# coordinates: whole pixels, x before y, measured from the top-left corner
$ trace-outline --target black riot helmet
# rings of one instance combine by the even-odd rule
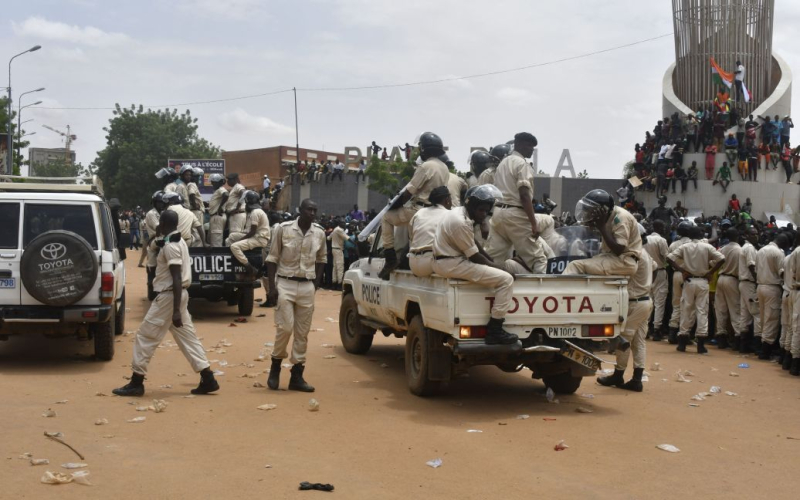
[[[214,173],[209,176],[209,181],[214,189],[218,189],[225,184],[226,180],[224,176],[218,173]]]
[[[260,196],[255,191],[249,190],[245,192],[244,198],[246,209],[248,212],[261,207],[260,200]]]
[[[492,161],[492,158],[489,153],[481,150],[475,150],[470,156],[469,161],[470,169],[475,176],[480,176],[483,171],[487,169]]]
[[[595,222],[604,222],[613,210],[615,205],[613,197],[607,192],[601,189],[594,189],[586,194],[576,205],[575,214],[576,219],[579,223],[583,224]]]
[[[432,132],[425,132],[420,135],[418,142],[419,151],[424,160],[434,156],[439,156],[445,153],[442,139],[436,134]]]
[[[163,195],[163,191],[159,190],[152,195],[151,200],[151,204],[157,211],[161,212],[164,208]]]
[[[493,147],[490,151],[490,155],[497,164],[504,158],[510,154],[512,150],[512,144],[500,144]]]
[[[487,204],[493,206],[498,200],[502,200],[503,195],[498,188],[491,184],[484,184],[486,185],[475,186],[467,190],[465,197],[466,204],[470,206],[475,205]]]
[[[176,192],[165,192],[162,196],[162,202],[168,206],[175,205],[183,205],[183,197]]]
[[[443,162],[447,167],[453,169],[455,168],[454,163],[450,160],[448,155],[445,153],[443,154],[438,156],[439,160]]]
[[[676,231],[679,236],[684,237],[690,237],[691,228],[695,225],[691,221],[687,220],[682,220],[678,225]]]

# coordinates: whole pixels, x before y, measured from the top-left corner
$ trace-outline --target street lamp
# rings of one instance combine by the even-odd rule
[[[27,53],[36,51],[42,48],[40,45],[36,45],[14,56],[9,60],[8,69],[8,105],[7,128],[7,174],[11,174],[13,171],[13,155],[11,129],[12,101],[11,78],[11,64],[15,58]]]
[[[32,132],[23,134],[21,137],[29,136],[34,135],[38,132],[34,131]]]
[[[25,95],[32,93],[43,91],[46,89],[43,87],[37,89],[25,92],[21,94],[18,99],[18,124],[17,131],[18,135],[22,133],[21,128],[21,112],[23,108],[21,105],[21,98]],[[20,148],[18,143],[17,152],[18,157],[20,153]],[[22,135],[20,135],[21,140]],[[24,106],[27,107],[29,106]]]

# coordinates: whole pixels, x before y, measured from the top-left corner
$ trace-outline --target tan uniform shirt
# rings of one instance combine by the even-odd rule
[[[437,228],[449,211],[445,208],[439,205],[435,205],[421,209],[413,216],[409,224],[409,229],[410,251],[416,253],[433,250],[434,241]]]
[[[238,183],[230,189],[228,198],[224,206],[224,211],[229,214],[238,210],[240,210],[240,203],[243,196],[246,190],[244,186]]]
[[[783,271],[783,289],[787,292],[791,292],[794,288],[794,274],[795,276],[794,267],[795,264],[792,258],[792,254],[785,257],[782,265]]]
[[[730,242],[719,249],[719,251],[725,258],[725,262],[720,269],[720,274],[729,275],[734,276],[738,281],[739,273],[739,263],[742,250],[740,246],[737,242]]]
[[[171,182],[164,187],[163,191],[164,193],[173,192],[178,192],[177,190],[178,184],[175,182]]]
[[[257,226],[256,231],[253,237],[255,238],[269,240],[270,236],[269,216],[260,208],[251,211],[248,216],[246,228],[247,233],[253,225]]]
[[[196,183],[192,182],[187,185],[188,199],[189,207],[185,207],[191,210],[196,210],[205,211],[205,207],[202,201],[202,197],[198,187]],[[192,199],[193,198],[196,200],[193,205]]]
[[[421,202],[427,205],[430,192],[437,187],[447,185],[450,173],[446,165],[437,158],[429,158],[417,168],[413,176],[406,189],[412,196],[411,200]]]
[[[158,251],[156,271],[153,281],[153,290],[157,292],[161,292],[172,289],[173,282],[171,273],[170,266],[175,265],[181,265],[181,285],[184,289],[189,287],[191,283],[191,264],[188,247],[183,239],[176,242],[168,242]],[[167,240],[172,234],[179,233],[176,231],[166,237]]]
[[[753,245],[749,242],[745,242],[741,249],[738,272],[739,272],[739,281],[750,281],[755,282],[755,279],[750,270],[750,266],[755,266],[756,262],[757,251]]]
[[[692,241],[690,238],[686,237],[682,237],[670,244],[668,249],[668,253],[672,252],[684,244],[688,243]]]
[[[190,208],[189,199],[189,194],[186,183],[176,183],[176,187],[175,192],[181,196],[183,200],[183,206],[188,209]]]
[[[149,238],[154,238],[156,234],[156,230],[160,219],[160,215],[158,211],[154,208],[149,210],[145,216],[145,225]]]
[[[166,209],[176,212],[178,215],[178,229],[184,241],[191,242],[192,238],[192,229],[196,227],[200,227],[200,223],[191,211],[188,210],[181,205],[171,205]]]
[[[724,260],[724,256],[712,246],[705,242],[693,240],[681,246],[675,250],[669,253],[668,258],[673,261],[679,264],[693,277],[704,277],[719,262]]]
[[[641,249],[638,255],[639,258],[636,271],[628,283],[628,295],[630,299],[637,299],[649,295],[652,285],[652,277],[655,264],[648,252]]]
[[[451,196],[452,206],[455,207],[461,206],[461,193],[467,189],[468,187],[466,180],[453,173],[449,173],[449,176],[447,184],[448,190]]]
[[[534,188],[534,175],[533,170],[527,160],[518,151],[513,151],[510,155],[503,159],[498,166],[495,173],[494,182],[495,186],[500,190],[503,196],[503,203],[515,206],[521,206],[519,194],[519,189],[523,187],[529,188],[532,196]]]
[[[220,208],[221,208],[224,197],[228,192],[224,187],[220,187],[213,193],[209,202],[209,213],[213,216],[218,214]]]
[[[277,264],[277,272],[279,276],[304,278],[312,280],[316,279],[315,265],[327,263],[327,250],[325,233],[321,226],[313,223],[304,235],[297,220],[281,223],[273,237],[267,262]]]
[[[473,220],[469,218],[465,207],[458,207],[447,212],[436,229],[433,246],[434,256],[446,256],[455,257],[462,256],[469,258],[478,252],[474,239]]]
[[[786,280],[790,282],[791,286],[796,287],[800,281],[800,276],[797,274],[800,273],[800,245],[790,254],[790,261],[791,277]],[[789,276],[785,270],[784,277]]]
[[[777,285],[781,285],[781,272],[785,253],[773,242],[771,242],[759,250],[756,255],[756,269],[758,284]]]
[[[638,227],[638,223],[632,214],[626,210],[620,207],[614,207],[613,211],[606,223],[607,228],[618,244],[624,245],[625,249],[620,257],[629,256],[627,255],[637,256],[642,247],[642,242]],[[602,253],[611,253],[611,250],[604,239],[600,249]]]
[[[494,184],[496,169],[496,167],[488,168],[482,172],[478,179],[478,184],[481,185],[490,184]]]
[[[332,244],[332,248],[340,249],[344,248],[345,241],[347,240],[347,236],[344,230],[340,227],[336,227],[328,237]]]
[[[666,239],[656,232],[647,235],[647,242],[644,246],[644,248],[653,261],[656,269],[661,269],[666,267],[666,258],[669,251]]]

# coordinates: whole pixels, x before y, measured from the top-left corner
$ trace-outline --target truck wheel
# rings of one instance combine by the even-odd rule
[[[112,308],[111,316],[108,322],[102,323],[97,323],[92,325],[92,329],[94,344],[95,358],[102,361],[109,361],[113,358],[115,349],[115,337],[116,311]]]
[[[247,288],[239,289],[238,298],[238,311],[241,316],[251,316],[253,311],[254,303],[254,290],[251,286]]]
[[[339,321],[340,337],[343,345],[346,351],[351,354],[366,354],[369,350],[372,344],[376,330],[364,326],[361,321],[362,317],[358,313],[357,303],[352,292],[343,297],[340,312]]]
[[[405,352],[405,371],[408,385],[411,393],[422,397],[434,395],[442,389],[442,382],[430,380],[428,376],[429,357],[428,342],[428,336],[434,334],[424,327],[421,316],[417,315],[411,320],[407,333]]]
[[[115,329],[115,335],[121,335],[124,331],[125,320],[126,312],[126,308],[125,291],[123,291],[116,314]]]
[[[572,373],[568,371],[556,375],[544,376],[542,378],[544,384],[558,394],[562,394],[566,395],[575,393],[581,385],[582,377],[575,377],[570,374]]]

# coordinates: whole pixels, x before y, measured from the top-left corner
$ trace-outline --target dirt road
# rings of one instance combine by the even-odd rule
[[[0,343],[0,486],[3,498],[181,498],[303,498],[324,493],[296,491],[300,481],[331,483],[342,498],[530,498],[543,494],[557,498],[749,498],[782,497],[800,487],[800,381],[771,364],[712,348],[710,355],[678,354],[668,344],[648,345],[648,367],[658,361],[664,370],[651,371],[642,395],[601,387],[588,378],[575,396],[559,396],[560,404],[547,403],[542,382],[531,380],[528,371],[510,375],[490,366],[472,370],[469,377],[454,381],[447,396],[421,400],[407,391],[403,374],[403,340],[377,338],[367,357],[347,355],[338,339],[338,292],[319,291],[305,378],[318,389],[314,395],[252,387],[255,381],[265,384],[269,349],[263,345],[274,340],[273,310],[258,308],[247,324],[232,325],[236,310],[221,303],[192,302],[192,311],[202,340],[214,367],[222,371],[220,392],[213,396],[185,398],[198,379],[171,340],[155,353],[144,399],[111,397],[111,389],[126,383],[135,331],[149,304],[144,298],[144,270],[129,268],[127,334],[119,337],[113,362],[93,362],[91,344],[70,339],[50,340],[36,335]],[[59,464],[80,461],[69,449],[44,437],[43,431],[57,431],[85,457],[94,486],[40,484],[44,471],[63,471]],[[136,406],[150,404],[155,397],[170,404],[164,413],[136,412]],[[718,385],[724,393],[696,402],[690,397]],[[36,467],[17,457],[27,451],[51,464]],[[687,384],[675,381],[678,369],[694,372]],[[655,448],[660,444],[675,444],[682,452],[673,454]],[[311,396],[321,403],[318,413],[306,409]],[[255,409],[269,402],[278,406],[272,412]],[[426,462],[440,457],[441,468],[427,467]],[[570,448],[557,452],[553,447],[562,439]],[[58,413],[53,419],[41,416],[50,407]],[[576,413],[578,406],[592,409],[593,413]],[[126,422],[145,415],[144,423]],[[255,361],[263,351],[267,361]],[[102,417],[108,425],[94,425]]]

